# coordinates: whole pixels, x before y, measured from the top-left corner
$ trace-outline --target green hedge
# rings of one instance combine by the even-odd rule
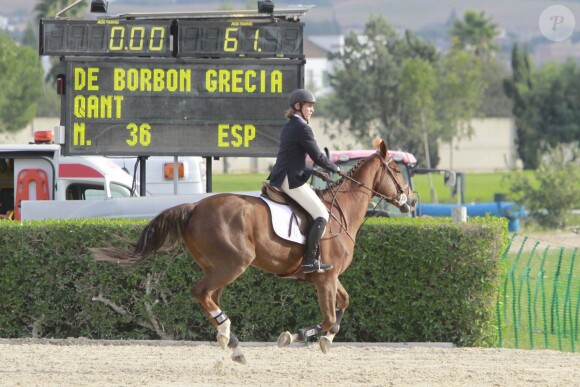
[[[98,220],[0,222],[0,337],[9,338],[27,337],[125,339],[215,340],[215,331],[191,297],[189,289],[200,276],[200,269],[182,248],[157,254],[145,264],[134,269],[121,269],[113,265],[94,262],[87,248],[114,245],[126,247],[128,241],[136,240],[145,221]],[[507,241],[507,224],[504,218],[472,218],[468,223],[457,224],[441,219],[369,219],[358,234],[353,264],[340,279],[350,295],[351,304],[345,315],[337,341],[393,342],[434,341],[452,342],[464,346],[495,345],[497,335],[494,314],[497,296],[501,254]],[[250,268],[235,282],[227,287],[222,298],[222,308],[231,318],[233,331],[244,341],[274,341],[283,330],[294,330],[321,322],[314,286],[308,283],[284,279]]]

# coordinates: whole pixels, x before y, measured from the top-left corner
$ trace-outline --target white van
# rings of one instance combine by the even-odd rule
[[[0,147],[0,219],[9,219],[22,220],[22,204],[27,201],[40,202],[75,202],[98,201],[115,198],[128,198],[132,196],[131,191],[132,178],[116,164],[106,158],[97,156],[60,156],[60,146],[52,144],[2,145]]]
[[[206,168],[205,161],[202,157],[184,156],[177,158],[178,164],[178,178],[176,187],[174,176],[174,157],[170,156],[152,156],[147,158],[145,162],[146,168],[146,191],[148,196],[179,195],[197,194],[206,192]],[[136,183],[136,192],[140,192],[140,169],[137,163],[137,157],[125,157],[107,156],[113,161],[131,175],[135,177]]]

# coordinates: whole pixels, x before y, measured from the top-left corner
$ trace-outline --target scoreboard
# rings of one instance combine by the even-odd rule
[[[280,128],[285,122],[284,114],[289,94],[304,85],[303,25],[297,17],[257,14],[237,16],[232,14],[146,17],[112,17],[93,20],[46,19],[40,21],[40,55],[61,56],[64,72],[61,76],[62,112],[61,123],[65,128],[63,153],[70,155],[151,156],[164,155],[274,157],[278,149]]]
[[[208,57],[221,58],[225,57],[276,58],[303,58],[303,23],[286,21],[262,21],[230,19],[222,20],[180,20],[147,20],[106,19],[94,20],[43,19],[40,23],[40,55],[130,56],[183,57]]]
[[[175,61],[152,58],[100,58],[77,57],[66,60],[65,119],[65,148],[69,154],[136,155],[262,156],[276,155],[280,128],[284,121],[283,114],[287,106],[287,93],[301,85],[303,60],[268,61],[252,59],[238,60],[191,59]]]

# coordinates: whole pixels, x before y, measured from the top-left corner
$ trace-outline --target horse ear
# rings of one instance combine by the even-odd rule
[[[379,148],[381,156],[386,159],[388,155],[388,151],[386,142],[383,140],[381,140],[380,144],[380,148]]]

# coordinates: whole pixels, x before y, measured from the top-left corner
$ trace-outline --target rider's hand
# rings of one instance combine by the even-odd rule
[[[332,181],[329,175],[325,172],[317,169],[313,169],[313,174],[321,179],[326,182],[332,182]]]

